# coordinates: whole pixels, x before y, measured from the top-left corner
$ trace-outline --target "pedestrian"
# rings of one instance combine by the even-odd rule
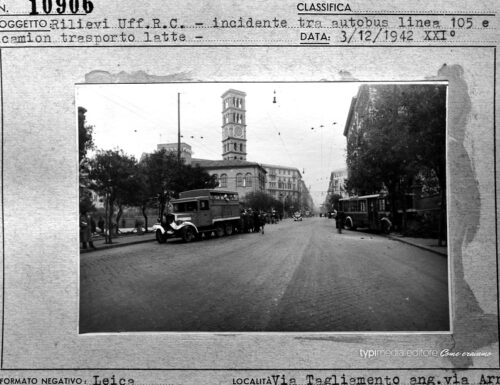
[[[98,220],[97,225],[100,230],[101,234],[105,233],[104,232],[105,221],[104,220],[102,216],[100,216]]]
[[[259,213],[257,210],[253,210],[253,215],[254,229],[254,233],[256,233],[260,232],[260,218]]]
[[[335,218],[336,222],[336,225],[338,233],[341,234],[345,219],[345,213],[342,211],[338,211]]]
[[[97,229],[97,225],[92,215],[90,215],[90,219],[91,235],[97,234],[96,233]]]
[[[93,243],[92,239],[91,224],[91,218],[88,216],[86,211],[83,211],[80,216],[80,240],[82,248],[83,249],[87,249],[87,242],[90,247],[94,249],[96,248]]]
[[[262,235],[264,235],[264,229],[266,222],[266,215],[265,213],[261,213],[260,215],[260,219],[261,231]]]
[[[243,233],[247,233],[248,231],[248,219],[245,209],[241,209],[240,212],[240,224],[241,232]]]
[[[254,223],[253,216],[251,209],[246,209],[245,212],[246,212],[247,226],[247,232],[253,231],[254,227]]]

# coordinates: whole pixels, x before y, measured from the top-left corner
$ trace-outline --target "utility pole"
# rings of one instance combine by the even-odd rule
[[[178,140],[177,159],[177,160],[180,165],[181,159],[181,142],[180,123],[180,93],[178,93]]]

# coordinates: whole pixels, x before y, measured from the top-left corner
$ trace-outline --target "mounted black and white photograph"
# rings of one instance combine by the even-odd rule
[[[80,242],[79,333],[171,332],[450,332],[449,263],[447,241],[447,174],[446,170],[447,84],[443,82],[247,82],[115,84],[76,84],[75,111],[79,137],[79,238]]]

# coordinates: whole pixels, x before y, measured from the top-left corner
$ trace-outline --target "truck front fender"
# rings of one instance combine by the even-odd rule
[[[196,233],[200,233],[199,232],[197,228],[192,222],[187,222],[187,221],[180,224],[181,225],[176,225],[174,221],[171,225],[173,227],[176,232],[181,231],[182,231],[182,229],[188,226],[193,227]],[[173,226],[174,224],[176,227],[175,229]]]

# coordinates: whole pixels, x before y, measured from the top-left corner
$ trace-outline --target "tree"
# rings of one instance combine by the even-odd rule
[[[92,182],[92,188],[99,194],[105,198],[106,224],[106,243],[112,243],[113,219],[115,204],[122,205],[135,199],[134,192],[137,182],[134,177],[137,173],[137,163],[134,157],[126,155],[122,150],[102,150],[97,152],[94,158],[90,160],[89,165],[90,170],[89,177]]]
[[[398,211],[396,205],[398,201],[403,211],[402,224],[404,231],[406,219],[406,196],[415,185],[416,180],[425,181],[421,176],[433,173],[439,182],[440,190],[443,197],[442,212],[444,211],[445,197],[445,161],[446,87],[439,85],[385,85],[364,87],[365,96],[360,99],[364,103],[361,107],[358,124],[348,137],[347,150],[347,161],[349,176],[346,185],[349,192],[360,195],[378,192],[384,190],[388,192],[394,217]]]
[[[86,114],[87,110],[82,107],[78,107],[78,119],[79,151],[79,158],[80,164],[84,158],[86,158],[88,151],[94,149],[93,134],[93,126],[87,125],[86,122]]]
[[[441,200],[438,233],[439,245],[446,241],[446,130],[446,87],[442,85],[417,86],[413,85],[410,92],[403,94],[403,104],[407,107],[410,120],[410,125],[413,129],[411,133],[414,139],[414,144],[417,149],[417,160],[420,166],[420,179],[422,191],[426,192],[430,190],[439,191]]]
[[[132,157],[134,163],[130,165],[130,175],[121,183],[117,185],[116,203],[118,210],[115,221],[116,225],[116,233],[118,233],[120,225],[120,220],[125,206],[139,206],[142,201],[142,178],[140,177],[138,165]]]
[[[251,208],[268,212],[274,209],[280,212],[283,210],[283,206],[282,202],[281,202],[270,195],[263,192],[258,191],[254,191],[247,194],[245,198],[245,205]]]
[[[86,124],[86,109],[82,107],[78,107],[78,125],[79,143],[78,141],[79,149],[79,206],[80,212],[87,212],[95,208],[92,199],[92,193],[89,187],[90,181],[88,176],[89,168],[87,154],[88,151],[94,148],[93,137],[92,139],[93,127]]]
[[[147,207],[152,205],[153,200],[158,203],[158,215],[160,218],[171,198],[176,198],[180,192],[188,190],[204,188],[213,188],[217,186],[217,182],[214,176],[210,176],[206,171],[199,167],[195,167],[178,162],[176,154],[166,152],[165,149],[161,149],[145,156],[141,161],[139,165],[142,186],[140,203],[145,221],[145,227],[148,227]]]
[[[328,211],[338,210],[338,204],[339,200],[343,197],[339,194],[335,193],[335,194],[330,195],[328,203]]]

